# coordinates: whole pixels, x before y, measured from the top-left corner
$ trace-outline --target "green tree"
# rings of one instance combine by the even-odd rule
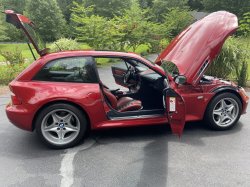
[[[92,5],[96,5],[93,7],[93,11],[91,13],[95,14],[93,15],[98,15],[102,17],[106,17],[113,18],[114,16],[114,14],[119,16],[123,14],[125,9],[129,9],[131,4],[131,0],[125,0],[121,1],[115,0],[96,0],[88,1],[90,0],[85,0],[84,3],[84,7],[88,7]]]
[[[243,32],[243,35],[240,37],[243,37],[246,42],[246,47],[244,55],[244,60],[241,62],[243,63],[237,63],[236,69],[236,73],[238,82],[238,84],[242,86],[246,86],[246,84],[248,76],[248,65],[247,58],[249,58],[250,54],[249,45],[250,47],[250,12],[248,12],[242,15],[245,17],[240,21],[239,30],[239,31]]]
[[[16,13],[23,14],[24,8],[25,10],[25,5],[26,1],[24,0],[0,0],[0,4],[2,4],[5,10],[12,10]]]
[[[205,10],[209,12],[213,12],[221,10],[225,10],[230,12],[236,14],[239,19],[240,19],[244,16],[242,16],[244,13],[249,11],[250,3],[250,1],[248,0],[203,0],[203,4],[205,8]]]
[[[57,4],[56,0],[26,0],[26,5],[24,14],[30,19],[34,22],[39,30],[40,35],[42,36],[45,41],[53,41],[58,38],[60,38],[61,34],[66,31],[63,30],[66,22],[60,9],[58,5]]]
[[[202,1],[203,0],[188,0],[187,4],[190,8],[192,10],[202,11],[204,8]]]
[[[164,19],[163,27],[170,27],[171,29],[171,34],[174,38],[176,36],[193,22],[191,21],[195,19],[193,17],[191,14],[192,12],[188,9],[181,9],[178,7],[176,8],[168,8],[168,13],[162,15]]]
[[[140,3],[140,8],[145,9],[149,7],[152,7],[153,3],[153,0],[138,0],[139,5]]]
[[[5,15],[0,13],[0,41],[5,41],[9,39],[9,37],[7,35],[7,29],[3,21],[5,16]],[[4,10],[3,6],[0,6],[0,11],[4,11]]]
[[[74,6],[73,1],[77,2],[78,4],[82,4],[84,0],[57,0],[58,5],[60,8],[64,16],[64,17],[68,24],[70,23],[70,19],[71,13],[72,13],[71,8]]]
[[[114,30],[112,29],[111,31],[111,27],[110,23],[107,18],[100,17],[99,15],[91,15],[91,14],[93,10],[93,6],[88,7],[86,8],[74,2],[75,6],[75,7],[72,8],[73,13],[72,14],[72,19],[77,25],[73,27],[76,29],[77,33],[77,40],[86,42],[91,48],[98,49],[107,47],[106,44],[113,42],[108,38],[112,35],[114,35],[114,33],[109,33]]]
[[[162,14],[165,14],[169,12],[169,8],[174,8],[179,7],[181,9],[186,9],[188,8],[187,4],[188,0],[154,0],[153,3],[152,11],[155,15],[155,18],[157,22],[163,22],[164,18],[163,18]]]
[[[160,46],[159,45],[162,39],[162,35],[168,32],[158,24],[148,21],[152,17],[148,16],[148,12],[150,11],[150,8],[145,9],[141,9],[138,4],[133,5],[130,10],[125,10],[125,13],[121,16],[115,16],[114,21],[115,19],[116,25],[120,25],[124,26],[122,28],[118,30],[122,35],[123,36],[119,38],[118,42],[120,45],[120,49],[123,50],[128,50],[132,48],[134,52],[140,45],[144,44],[148,45],[149,44],[152,48],[157,49],[155,48]]]
[[[5,22],[4,14],[0,14],[2,15],[1,19],[0,30],[4,30],[8,32],[6,32],[6,37],[8,37],[2,40],[15,41],[22,41],[24,40],[24,36],[21,30],[22,29],[16,29],[16,27],[10,24]],[[2,4],[1,12],[2,11],[9,10],[13,10],[14,12],[22,14],[24,10],[25,4],[25,0],[0,0],[0,5]],[[2,32],[0,37],[4,38],[3,37]]]

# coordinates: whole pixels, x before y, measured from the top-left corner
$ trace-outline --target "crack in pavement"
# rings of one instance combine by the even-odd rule
[[[60,174],[62,176],[61,185],[59,186],[64,187],[70,187],[74,182],[74,170],[73,161],[76,154],[77,153],[80,151],[81,151],[85,150],[89,148],[93,145],[94,145],[95,141],[95,140],[91,138],[86,138],[88,139],[84,140],[84,144],[80,146],[78,146],[64,150],[66,151],[66,153],[61,163]]]

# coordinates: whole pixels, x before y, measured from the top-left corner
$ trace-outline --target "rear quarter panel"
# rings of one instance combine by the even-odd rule
[[[39,106],[40,109],[43,105],[53,101],[69,101],[74,103],[78,105],[84,109],[88,115],[91,123],[91,127],[96,125],[96,124],[101,122],[107,120],[107,118],[103,108],[102,102],[100,97],[99,84],[79,83],[72,83],[54,82],[32,81],[13,81],[10,85],[14,93],[18,95],[21,100],[22,104],[26,104]],[[89,93],[92,93],[91,98],[87,98]],[[95,98],[92,98],[94,94]]]

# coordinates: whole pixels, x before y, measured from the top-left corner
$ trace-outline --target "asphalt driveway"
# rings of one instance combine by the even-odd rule
[[[23,186],[27,187],[32,186],[73,186],[80,187],[84,186],[89,187],[114,186],[131,187],[135,186],[139,187],[154,186],[154,187],[171,186],[249,186],[250,182],[250,106],[247,114],[242,116],[234,128],[227,131],[213,131],[208,128],[201,122],[197,122],[187,123],[180,139],[176,136],[172,135],[169,125],[163,125],[105,130],[92,132],[89,138],[81,141],[79,145],[73,148],[65,150],[53,150],[43,145],[38,138],[35,133],[23,131],[10,124],[5,114],[5,106],[10,100],[9,95],[0,96],[0,186]],[[105,83],[112,88],[113,84],[112,75],[110,77],[109,66],[98,70]],[[250,91],[246,94],[250,95]]]

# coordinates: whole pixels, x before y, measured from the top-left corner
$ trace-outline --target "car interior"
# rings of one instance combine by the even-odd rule
[[[101,79],[100,86],[102,91],[103,91],[106,102],[112,110],[106,114],[111,118],[132,116],[145,115],[152,115],[156,116],[160,115],[164,115],[163,96],[162,92],[163,90],[163,83],[164,77],[155,72],[140,62],[134,59],[128,58],[108,58],[115,63],[111,66],[111,70],[115,81],[118,87],[119,85],[129,89],[128,91],[124,91],[121,89],[110,89]]]

